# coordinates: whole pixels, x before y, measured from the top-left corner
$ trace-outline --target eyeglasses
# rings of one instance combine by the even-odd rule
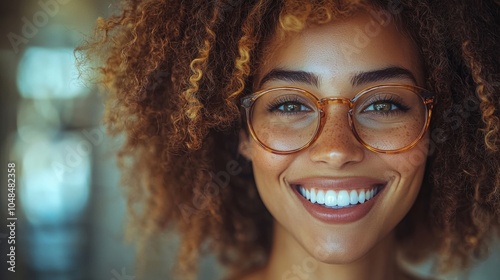
[[[252,137],[266,150],[276,154],[290,154],[301,150],[309,146],[317,139],[325,124],[326,120],[325,107],[329,104],[346,104],[349,108],[347,114],[350,127],[356,139],[369,150],[380,153],[399,153],[412,148],[418,143],[428,129],[435,100],[434,94],[418,86],[389,84],[370,87],[361,91],[352,99],[333,97],[319,99],[311,93],[303,89],[292,87],[278,87],[259,91],[242,98],[241,105],[246,111],[247,126]]]

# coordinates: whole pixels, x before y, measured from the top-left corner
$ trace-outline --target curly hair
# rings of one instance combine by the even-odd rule
[[[234,274],[243,273],[265,264],[271,248],[272,218],[257,193],[250,165],[237,153],[238,134],[242,126],[239,99],[251,92],[254,72],[265,55],[267,44],[273,36],[282,36],[299,31],[311,24],[319,24],[351,15],[365,5],[387,10],[394,4],[398,4],[397,24],[418,43],[426,73],[426,87],[439,96],[431,126],[431,144],[423,186],[416,203],[397,229],[399,241],[416,257],[431,252],[438,253],[443,264],[465,266],[471,258],[484,256],[486,245],[500,225],[500,97],[499,56],[500,4],[496,1],[434,1],[416,0],[387,2],[383,1],[309,0],[251,0],[178,1],[164,0],[126,0],[117,15],[98,20],[95,36],[77,51],[84,51],[87,59],[97,61],[102,84],[107,86],[108,97],[105,120],[112,135],[124,135],[125,141],[118,154],[119,162],[127,189],[132,225],[142,230],[143,241],[153,235],[173,228],[180,233],[181,243],[178,254],[178,271],[192,278],[195,274],[198,259],[206,247]]]

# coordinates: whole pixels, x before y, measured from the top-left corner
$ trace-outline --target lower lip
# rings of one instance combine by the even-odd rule
[[[331,208],[327,208],[311,202],[301,195],[296,188],[293,188],[295,192],[305,209],[315,218],[325,223],[336,224],[345,224],[354,222],[359,220],[366,216],[370,211],[382,193],[385,186],[380,187],[376,196],[369,200],[361,204],[357,204],[349,207],[337,209]]]

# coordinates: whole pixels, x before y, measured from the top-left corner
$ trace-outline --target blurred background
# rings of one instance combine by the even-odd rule
[[[103,107],[102,96],[93,85],[80,79],[76,67],[73,49],[81,43],[85,35],[91,33],[97,16],[106,17],[116,9],[117,1],[79,0],[26,0],[8,1],[2,0],[0,7],[0,152],[0,221],[0,256],[1,264],[0,279],[25,280],[65,280],[80,279],[103,280],[136,280],[134,265],[135,259],[133,245],[124,241],[125,203],[113,154],[120,141],[108,139],[101,123]],[[16,198],[15,202],[16,232],[15,273],[9,272],[7,268],[10,229],[6,227],[8,215],[7,163],[16,163]],[[148,279],[165,279],[165,272],[171,268],[176,238],[165,237],[163,251],[151,252]],[[492,246],[493,255],[486,261],[480,263],[466,275],[452,275],[447,279],[499,279],[500,249]],[[221,271],[211,257],[202,260],[200,279],[219,279]],[[422,272],[429,267],[423,265]]]
[[[18,1],[2,1],[0,5],[0,52],[1,120],[0,125],[1,181],[6,182],[7,163],[14,162],[16,166],[16,273],[9,272],[6,265],[7,239],[1,238],[1,279],[101,279],[130,280],[134,273],[133,267],[134,253],[133,246],[124,242],[123,233],[125,204],[119,186],[119,175],[111,155],[112,145],[106,137],[100,122],[102,107],[101,96],[92,85],[79,79],[73,49],[82,43],[84,34],[90,34],[97,16],[106,16],[112,6],[110,1],[70,0],[22,0]],[[1,183],[1,220],[6,222],[7,210],[7,187]],[[3,221],[0,234],[10,234]]]
[[[124,239],[125,215],[125,204],[113,153],[118,146],[118,141],[108,139],[101,123],[103,107],[102,95],[90,82],[80,79],[75,63],[74,48],[82,43],[86,34],[90,34],[98,16],[105,17],[116,11],[118,1],[76,0],[28,0],[6,1],[2,0],[0,6],[0,163],[1,169],[0,208],[0,240],[1,264],[0,279],[53,280],[87,279],[98,280],[136,280],[134,269],[134,245]],[[7,163],[16,163],[16,197],[15,204],[16,230],[15,273],[9,272],[7,268],[10,229],[6,227],[8,214]],[[175,241],[165,240],[165,252],[152,257],[148,279],[156,279],[170,268]],[[205,262],[207,279],[212,279],[214,266]]]

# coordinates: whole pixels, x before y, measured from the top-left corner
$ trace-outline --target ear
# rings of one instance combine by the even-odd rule
[[[244,129],[241,129],[239,133],[239,139],[238,152],[249,161],[253,160],[252,159],[251,152],[251,146],[250,141],[251,141],[250,137]]]

